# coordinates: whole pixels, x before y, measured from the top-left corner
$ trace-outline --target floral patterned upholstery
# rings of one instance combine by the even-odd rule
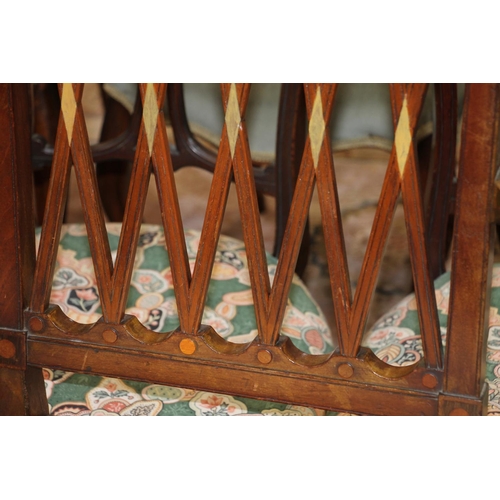
[[[368,334],[364,344],[372,349],[378,357],[390,364],[397,365],[405,365],[412,364],[420,360],[423,354],[415,296],[411,294],[378,321]],[[489,319],[489,332],[486,359],[486,379],[489,385],[488,415],[495,415],[500,416],[500,317],[499,313],[500,301],[500,265],[495,265],[493,269],[490,312]],[[450,286],[450,273],[445,273],[437,279],[435,283],[438,310],[443,346],[446,341]]]
[[[103,416],[126,415],[317,415],[323,413],[313,409],[192,390],[47,369],[43,370],[51,415],[94,415]],[[221,235],[202,323],[211,325],[225,338],[233,342],[249,342],[257,333],[244,245],[241,241]],[[159,226],[143,225],[140,238],[128,301],[127,313],[136,315],[143,324],[156,331],[168,331],[178,326],[177,310],[163,232]],[[51,298],[71,318],[82,323],[93,323],[100,317],[100,305],[85,227],[81,225],[67,225],[63,228]],[[405,365],[417,362],[423,355],[415,297],[410,295],[382,317],[366,335],[363,344],[369,347],[385,362],[396,365]],[[320,310],[299,278],[294,276],[282,331],[303,351],[314,354],[331,352],[333,348],[328,327]],[[488,415],[500,415],[500,264],[493,271],[486,377],[489,385]],[[435,282],[438,309],[443,343],[446,343],[446,328],[449,303],[450,276],[447,272]],[[201,233],[187,230],[186,239],[189,258],[193,266]],[[115,257],[121,225],[108,223],[107,228],[113,257]],[[269,271],[272,280],[276,267],[276,259],[268,255]],[[349,415],[328,411],[327,415]]]
[[[205,392],[47,369],[43,370],[51,415],[239,415],[250,414],[273,415],[314,415],[319,413],[312,409]],[[257,329],[244,244],[233,238],[221,236],[215,262],[202,323],[210,325],[224,338],[233,342],[250,342],[257,334]],[[137,316],[144,325],[158,332],[170,331],[179,325],[171,274],[163,231],[159,226],[143,225],[139,241],[126,312]],[[56,304],[72,319],[81,323],[94,323],[102,315],[85,226],[75,224],[63,226],[50,303]],[[331,352],[333,348],[328,327],[320,310],[299,278],[294,276],[282,330],[303,351],[315,354]],[[185,235],[189,259],[193,267],[201,233],[188,230]],[[107,230],[113,258],[115,258],[121,228],[120,224],[107,224]],[[270,279],[274,276],[277,260],[268,255]]]

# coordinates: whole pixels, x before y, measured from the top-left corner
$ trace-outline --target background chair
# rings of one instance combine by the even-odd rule
[[[13,111],[3,116],[3,130],[14,134],[15,140],[1,145],[6,149],[5,178],[7,186],[20,185],[20,191],[5,197],[6,213],[19,211],[2,241],[5,257],[16,255],[13,277],[2,282],[2,290],[13,290],[11,302],[19,304],[11,317],[13,334],[4,336],[2,376],[8,388],[8,411],[42,412],[41,365],[205,390],[223,390],[227,393],[331,410],[381,414],[478,414],[486,411],[484,376],[486,336],[485,316],[490,277],[492,175],[496,142],[498,87],[491,85],[470,85],[466,91],[455,227],[450,313],[445,351],[442,347],[435,294],[428,263],[423,205],[415,152],[415,131],[426,90],[425,84],[391,86],[396,137],[355,298],[351,296],[327,125],[335,98],[336,85],[305,85],[308,134],[297,187],[294,194],[272,287],[268,281],[253,178],[243,120],[248,94],[248,85],[222,85],[226,122],[221,140],[211,199],[193,276],[189,268],[161,112],[163,86],[141,86],[144,108],[131,187],[114,267],[108,244],[80,108],[81,86],[62,87],[63,109],[67,109],[59,124],[51,184],[29,306],[24,319],[22,312],[29,298],[34,247],[30,203],[30,169],[21,145],[29,141],[26,91],[20,86],[2,86],[3,97]],[[409,236],[423,355],[417,364],[399,367],[388,365],[362,346],[368,308],[395,204],[401,191]],[[314,182],[318,183],[337,327],[336,351],[332,354],[306,354],[280,333]],[[249,345],[224,342],[212,328],[199,327],[212,264],[224,195],[233,172],[239,195],[258,335]],[[146,181],[149,177],[150,159],[159,184],[165,233],[181,327],[171,333],[156,334],[124,314],[135,249],[139,240],[140,215]],[[86,221],[104,318],[90,327],[73,324],[57,309],[48,309],[52,275],[60,233],[70,154],[73,158],[85,202]],[[476,245],[469,245],[471,234]]]

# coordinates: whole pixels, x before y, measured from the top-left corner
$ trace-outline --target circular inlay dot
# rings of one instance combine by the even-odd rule
[[[5,339],[1,339],[3,340],[0,340],[0,357],[2,357],[6,359],[9,359],[14,357],[16,353],[16,348],[14,344],[14,343],[9,340]]]
[[[194,341],[190,339],[184,339],[180,342],[179,347],[180,349],[183,354],[190,355],[194,353],[196,349],[196,345]]]
[[[109,343],[115,343],[118,337],[117,334],[114,330],[108,329],[109,330],[105,330],[102,335],[104,340]]]
[[[344,378],[349,378],[353,376],[354,371],[353,367],[349,364],[347,363],[343,363],[345,364],[341,364],[338,368],[338,374]]]
[[[450,412],[450,416],[468,416],[469,414],[465,409],[461,408],[456,408]]]
[[[438,381],[435,375],[428,373],[429,374],[425,374],[422,378],[422,383],[426,388],[433,389],[437,386],[438,382]]]
[[[30,318],[29,323],[29,329],[35,332],[40,332],[45,328],[45,324],[44,320],[39,317],[34,316]]]
[[[272,354],[270,351],[266,350],[260,350],[257,355],[259,361],[264,364],[269,364],[272,360]]]

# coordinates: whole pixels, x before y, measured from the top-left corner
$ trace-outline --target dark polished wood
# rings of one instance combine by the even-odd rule
[[[2,223],[0,234],[0,259],[2,263],[0,280],[0,415],[22,415],[47,414],[48,410],[41,368],[27,367],[26,350],[26,332],[24,312],[28,305],[32,290],[32,280],[35,258],[33,188],[33,181],[30,154],[31,123],[30,114],[29,86],[25,84],[1,84],[0,89],[0,168],[1,175],[0,190],[0,211]]]
[[[289,205],[276,271],[272,285],[267,270],[257,196],[258,170],[252,163],[244,118],[251,84],[221,84],[221,95],[226,118],[216,158],[207,210],[194,269],[190,270],[174,176],[174,164],[162,108],[169,92],[167,84],[140,84],[141,117],[116,262],[112,263],[92,155],[81,107],[83,84],[67,84],[59,87],[64,109],[59,122],[39,251],[35,262],[32,170],[29,164],[30,124],[27,85],[1,84],[0,88],[1,208],[5,221],[0,250],[6,272],[0,275],[0,293],[9,298],[0,304],[0,406],[2,414],[38,414],[46,412],[41,367],[127,378],[319,408],[380,415],[484,414],[486,401],[484,373],[489,289],[492,255],[493,172],[497,160],[499,85],[474,83],[467,86],[461,135],[460,165],[456,197],[450,313],[447,344],[443,348],[438,324],[429,239],[435,233],[423,201],[430,199],[437,207],[440,198],[426,193],[417,164],[415,132],[427,88],[427,84],[392,84],[390,90],[396,136],[356,291],[352,297],[328,126],[329,118],[334,109],[337,84],[303,84],[307,131],[303,149],[298,131],[291,134],[303,154],[299,164],[295,153],[288,154],[299,174]],[[389,366],[361,345],[367,314],[398,197],[402,198],[425,357],[414,366]],[[316,356],[299,351],[280,331],[315,184],[318,191],[338,335],[336,352]],[[232,344],[201,321],[229,188],[232,181],[236,184],[258,329],[257,339],[247,344]],[[155,176],[181,327],[172,332],[155,333],[124,313],[150,174]],[[70,320],[59,308],[48,304],[71,163],[78,181],[103,313],[103,317],[93,325],[81,325]],[[429,173],[427,177],[440,185],[450,183],[451,144],[438,144],[437,156],[444,172]],[[451,141],[455,117],[442,112],[436,142]],[[447,109],[455,103],[454,88],[443,84],[438,93],[438,108]]]
[[[452,261],[452,281],[454,285],[450,291],[450,315],[446,354],[445,393],[453,396],[462,395],[464,399],[480,399],[487,394],[484,379],[485,375],[487,334],[489,325],[489,304],[493,248],[494,227],[493,210],[494,168],[498,163],[498,127],[500,107],[497,85],[472,85],[466,88],[462,129],[462,137],[458,181]],[[460,407],[460,400],[444,404],[445,409],[450,411]],[[480,413],[482,408],[476,408],[474,414]]]

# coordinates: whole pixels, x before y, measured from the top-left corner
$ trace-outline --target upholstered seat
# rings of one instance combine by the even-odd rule
[[[316,415],[320,412],[314,409],[192,390],[62,371],[44,368],[45,384],[51,415],[239,415],[250,414],[273,415]],[[220,240],[202,323],[210,325],[224,338],[236,343],[250,342],[257,334],[244,242],[223,235]],[[176,304],[162,227],[143,224],[126,312],[137,316],[143,324],[158,332],[170,331],[178,326]],[[79,224],[63,226],[50,303],[56,304],[72,319],[81,323],[93,323],[101,317],[100,305],[85,227]],[[423,354],[415,296],[410,295],[377,321],[365,338],[363,344],[372,349],[378,357],[387,363],[402,366],[418,362]],[[321,311],[301,280],[295,275],[282,331],[299,349],[312,354],[328,353],[333,350],[328,326]],[[486,379],[490,387],[488,415],[500,415],[500,264],[493,269]],[[435,283],[442,338],[445,346],[449,302],[450,274],[445,272]],[[190,230],[185,233],[190,262],[194,263],[199,241],[200,232]],[[115,253],[121,228],[121,224],[107,224],[111,249]],[[272,280],[276,266],[276,259],[268,255],[269,271]]]
[[[51,415],[239,415],[250,414],[273,415],[318,415],[315,409],[281,404],[192,390],[62,371],[44,368],[45,384]],[[236,343],[250,342],[257,334],[244,243],[223,235],[220,240],[202,323],[210,325],[224,338]],[[163,232],[160,226],[143,224],[129,295],[127,313],[137,316],[143,324],[158,332],[170,331],[178,326],[176,304]],[[63,226],[51,298],[70,318],[81,323],[93,323],[101,317],[100,305],[85,227],[79,224]],[[415,297],[411,294],[378,320],[365,338],[364,345],[371,348],[380,359],[392,365],[406,365],[418,362],[423,354]],[[300,349],[313,355],[333,351],[328,327],[322,313],[302,281],[295,275],[282,331]],[[500,264],[493,269],[486,379],[490,387],[488,415],[500,415]],[[435,283],[442,338],[445,345],[449,302],[450,274],[445,272]],[[193,264],[197,252],[200,232],[190,230],[185,233],[189,258]],[[121,224],[107,224],[111,249],[115,253],[121,228]],[[268,255],[269,271],[272,280],[276,266],[276,259]]]
[[[422,344],[415,296],[412,294],[395,306],[376,323],[368,334],[364,344],[372,349],[378,357],[387,363],[400,366],[412,364],[418,362],[423,356]],[[489,333],[486,358],[486,380],[489,384],[488,415],[500,415],[500,316],[499,312],[500,304],[500,265],[495,265],[493,269],[489,323]],[[435,281],[436,296],[443,346],[446,345],[446,337],[449,307],[450,273],[445,273]]]
[[[315,415],[317,410],[287,405],[138,382],[44,369],[45,383],[51,414],[56,415],[223,415],[258,414]],[[257,334],[257,329],[244,244],[230,237],[222,236],[219,243],[202,323],[212,326],[223,338],[236,343],[250,342]],[[179,325],[175,298],[163,231],[159,225],[142,225],[126,312],[137,316],[144,325],[157,332],[171,331]],[[63,226],[51,296],[51,303],[58,305],[68,317],[80,323],[94,323],[102,316],[85,226],[77,224]],[[299,278],[295,276],[292,285],[282,331],[300,349],[308,353],[319,354],[333,351],[328,327],[320,310]],[[190,263],[194,264],[200,236],[198,231],[187,231],[185,235]],[[113,259],[117,248],[121,224],[108,224],[107,228]],[[276,268],[276,259],[268,255],[269,271],[271,280]]]

